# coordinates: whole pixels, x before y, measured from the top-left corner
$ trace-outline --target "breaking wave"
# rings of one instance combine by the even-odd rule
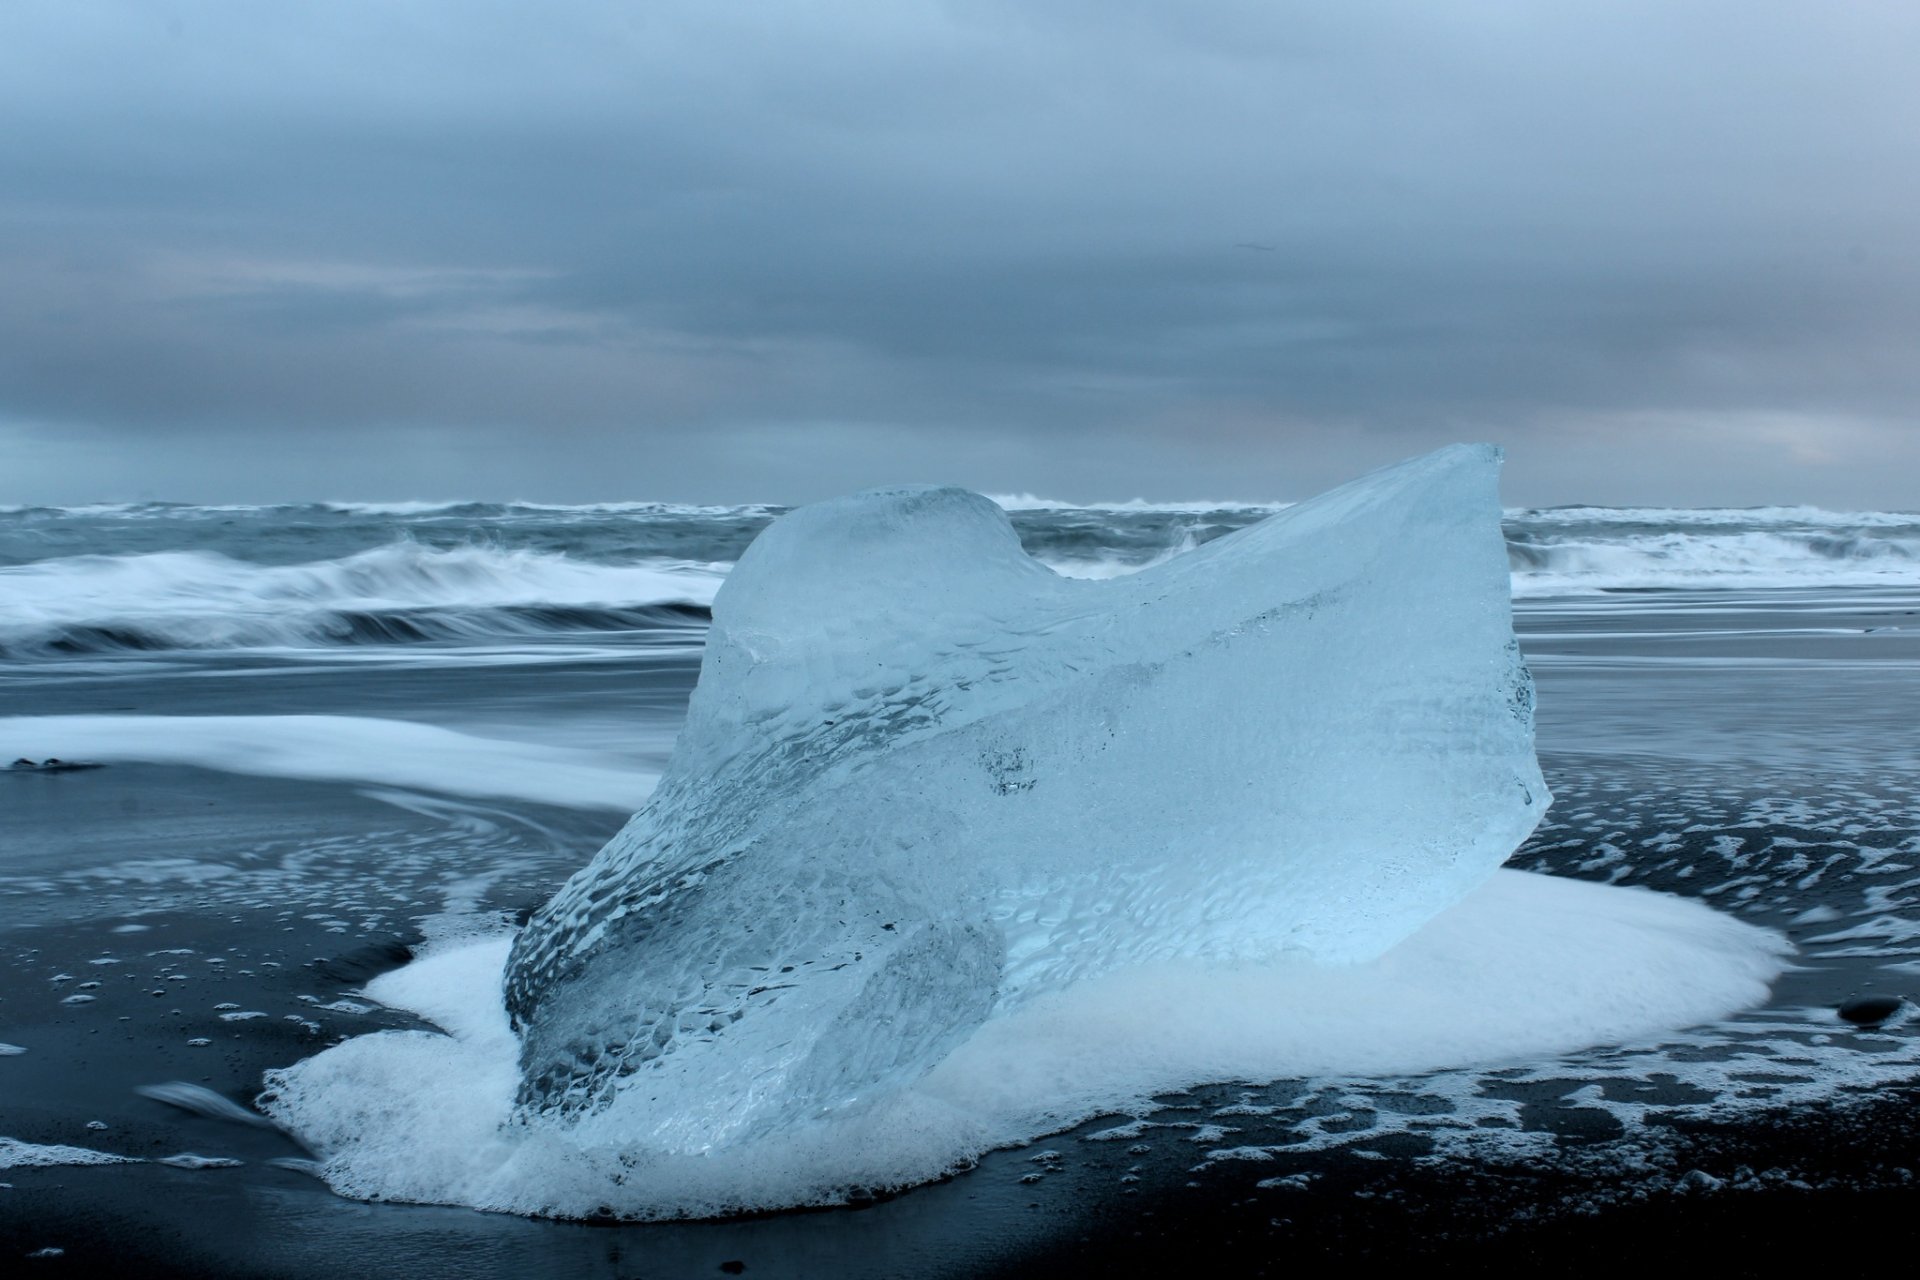
[[[1627,532],[1616,526],[1575,525],[1565,528],[1508,526],[1508,546],[1516,596],[1579,594],[1597,591],[1661,588],[1783,588],[1911,584],[1920,579],[1920,520],[1903,527],[1816,525],[1758,528],[1702,522],[1697,531],[1668,527]]]
[[[80,555],[0,568],[0,655],[22,657],[153,650],[295,647],[475,640],[506,636],[647,629],[702,623],[725,566],[669,560],[607,566],[544,552],[472,546],[441,550],[403,541],[343,558],[295,565],[258,565],[210,551],[167,551],[136,555]]]
[[[1712,511],[1596,513],[1590,509],[1578,512],[1510,513],[1504,525],[1516,598],[1652,589],[1828,587],[1910,585],[1920,581],[1920,517],[1886,513],[1783,512],[1781,520],[1764,520],[1757,513]],[[1192,512],[1187,519],[1168,522],[1164,511],[1154,526],[1123,522],[1118,511],[1104,528],[1091,521],[1087,510],[1049,511],[1050,525],[1043,531],[1020,530],[1035,556],[1067,577],[1108,578],[1150,567],[1239,527],[1232,512]]]
[[[77,508],[0,508],[0,659],[26,660],[144,652],[255,649],[339,650],[354,646],[467,645],[593,634],[678,638],[706,623],[706,608],[735,558],[780,509],[766,506],[699,507],[653,503],[559,505],[420,502],[212,508],[157,503]],[[1920,584],[1920,513],[1827,511],[1815,508],[1677,509],[1565,507],[1506,511],[1504,522],[1515,597],[1531,598],[1659,589],[1884,587]],[[1133,503],[1077,506],[1024,496],[1001,498],[1028,552],[1067,577],[1110,578],[1158,564],[1271,514],[1274,505]]]
[[[1838,512],[1809,507],[1667,509],[1583,507],[1508,510],[1503,518],[1516,597],[1529,597],[1629,590],[1695,588],[1774,588],[1901,585],[1920,581],[1920,514],[1904,512]],[[1067,576],[1106,577],[1145,568],[1272,513],[1280,504],[1213,503],[1076,505],[1025,495],[1004,495],[994,499],[1011,513],[1031,553]]]

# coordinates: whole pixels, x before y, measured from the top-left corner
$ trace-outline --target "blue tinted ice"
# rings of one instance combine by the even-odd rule
[[[953,487],[877,490],[796,510],[764,531],[723,586],[685,730],[653,799],[527,926],[507,968],[507,1001],[522,1048],[521,1117],[560,1123],[598,1111],[636,1148],[697,1153],[870,1100],[926,1071],[988,1017],[1089,975],[1152,961],[1343,963],[1375,957],[1484,880],[1529,833],[1549,802],[1533,754],[1531,682],[1513,639],[1494,447],[1457,445],[1369,476],[1134,576],[1103,581],[1065,580],[1029,557],[995,504]]]

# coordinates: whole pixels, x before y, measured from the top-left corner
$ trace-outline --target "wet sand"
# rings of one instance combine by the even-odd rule
[[[0,1041],[25,1051],[0,1058],[0,1136],[123,1154],[139,1164],[0,1168],[0,1251],[9,1275],[460,1276],[1331,1274],[1363,1261],[1452,1272],[1598,1274],[1658,1260],[1728,1274],[1773,1274],[1782,1250],[1912,1244],[1920,1155],[1913,1021],[1856,1029],[1832,1013],[1852,994],[1917,994],[1914,882],[1920,851],[1910,645],[1845,630],[1757,655],[1695,639],[1588,638],[1595,630],[1658,630],[1630,617],[1596,624],[1590,614],[1558,627],[1540,621],[1527,642],[1541,682],[1543,760],[1558,799],[1547,823],[1512,865],[1682,893],[1788,931],[1807,951],[1762,1018],[1722,1045],[1739,1099],[1732,1119],[1700,1119],[1695,1088],[1628,1055],[1512,1074],[1503,1085],[1519,1126],[1548,1140],[1539,1153],[1436,1158],[1421,1089],[1358,1091],[1305,1082],[1209,1088],[1166,1098],[1131,1138],[1112,1139],[1118,1116],[987,1158],[965,1175],[853,1208],[722,1222],[648,1225],[536,1221],[453,1208],[348,1202],[296,1165],[309,1154],[275,1130],[197,1115],[135,1091],[182,1080],[245,1106],[265,1074],[353,1034],[418,1025],[354,993],[448,919],[521,914],[543,898],[620,824],[619,815],[150,764],[0,779]],[[557,741],[576,733],[669,738],[692,670],[676,657],[548,670],[397,669],[376,680],[300,668],[226,681],[164,673],[0,688],[0,714],[355,711],[463,725],[507,723],[555,697],[526,740]],[[1858,1080],[1809,1104],[1795,1090],[1794,1044],[1823,1064],[1858,1058]],[[242,1163],[194,1170],[155,1162],[185,1152]],[[1856,926],[1868,932],[1852,942],[1819,941]]]

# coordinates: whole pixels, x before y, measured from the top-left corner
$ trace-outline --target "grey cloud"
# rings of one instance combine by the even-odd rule
[[[331,486],[517,484],[560,490],[599,479],[593,458],[645,460],[660,496],[795,497],[918,469],[991,487],[1119,495],[1317,482],[1457,434],[1505,439],[1531,502],[1597,497],[1595,452],[1671,444],[1696,502],[1787,499],[1918,506],[1886,468],[1910,455],[1920,317],[1920,139],[1907,126],[1920,102],[1905,61],[1920,15],[1891,3],[1816,10],[1713,3],[1158,4],[1096,3],[386,5],[22,4],[0,12],[0,418],[42,497],[87,497],[104,474],[94,453],[59,464],[60,441],[113,440],[167,478],[240,498],[280,482],[266,441],[308,433],[367,444],[365,464],[323,467]],[[1772,413],[1849,442],[1828,460],[1787,444]],[[223,467],[217,441],[239,431],[262,442],[243,467]],[[421,442],[383,463],[378,440]],[[1612,499],[1639,501],[1624,471]]]

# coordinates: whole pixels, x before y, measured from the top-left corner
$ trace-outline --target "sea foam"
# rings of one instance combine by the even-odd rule
[[[500,994],[510,935],[465,941],[436,950],[368,985],[368,997],[419,1015],[444,1031],[383,1032],[356,1038],[268,1078],[265,1110],[322,1155],[321,1176],[347,1196],[457,1204],[525,1214],[660,1219],[843,1202],[852,1194],[914,1185],[966,1167],[990,1149],[1023,1143],[1093,1117],[1145,1114],[1153,1096],[1209,1081],[1411,1074],[1457,1067],[1528,1063],[1594,1045],[1638,1042],[1725,1017],[1764,1000],[1789,948],[1779,935],[1672,896],[1505,870],[1377,960],[1361,965],[1142,966],[1071,987],[981,1027],[932,1072],[876,1107],[705,1155],[639,1155],[616,1143],[597,1143],[591,1124],[564,1130],[512,1122],[519,1053]]]
[[[479,737],[424,723],[332,715],[210,716],[71,715],[0,717],[0,757],[119,763],[178,764],[251,775],[368,783],[452,794],[621,811],[634,809],[650,793],[658,775],[612,753]]]

